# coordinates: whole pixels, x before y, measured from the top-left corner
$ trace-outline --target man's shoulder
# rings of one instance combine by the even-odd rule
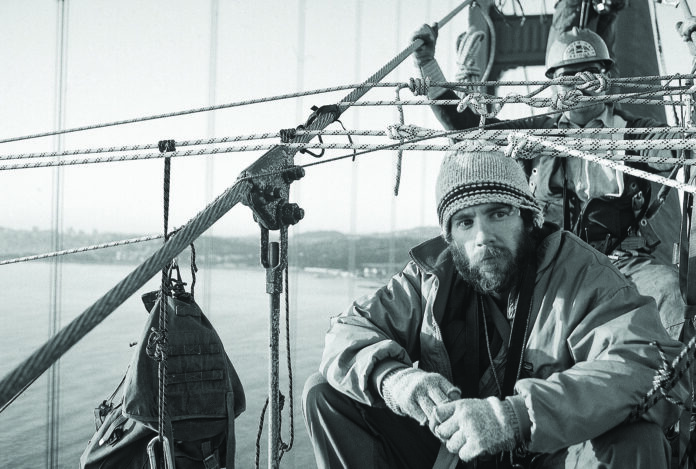
[[[626,126],[630,128],[649,127],[661,127],[666,125],[665,123],[654,119],[649,117],[645,117],[637,116],[627,111],[622,109],[618,109],[614,107],[612,112],[614,116],[617,116],[626,121]]]
[[[623,277],[607,256],[598,251],[571,232],[558,229],[549,233],[540,243],[537,251],[539,271],[545,270],[556,271],[560,269],[571,269],[578,273],[582,270],[599,272],[607,269],[619,277]]]

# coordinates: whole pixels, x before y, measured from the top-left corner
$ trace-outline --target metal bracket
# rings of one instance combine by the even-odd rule
[[[242,202],[251,208],[254,214],[254,220],[267,230],[277,230],[284,226],[297,224],[304,216],[304,211],[297,204],[288,202],[290,183],[303,177],[305,173],[301,166],[291,165],[292,155],[286,148],[279,146],[269,151],[247,168],[239,175],[238,179],[249,179],[253,186]]]

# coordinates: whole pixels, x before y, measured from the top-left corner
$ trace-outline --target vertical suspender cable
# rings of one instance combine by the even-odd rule
[[[210,5],[210,30],[208,92],[208,101],[210,106],[216,105],[217,71],[218,41],[218,26],[219,0],[211,0]],[[211,302],[212,280],[211,272],[213,253],[213,227],[208,233],[208,240],[204,244],[204,255],[205,263],[203,271],[203,309],[210,316],[212,312]],[[204,196],[207,205],[213,198],[214,174],[215,159],[211,157],[206,159],[205,168],[205,181]],[[215,134],[215,112],[209,112],[207,115],[207,128],[208,136],[212,138]]]
[[[421,177],[420,217],[419,226],[425,226],[426,222],[426,205],[425,201],[429,199],[429,195],[431,192],[428,184],[429,180],[427,176],[427,170],[431,158],[427,155],[421,155],[421,169],[420,173]],[[426,115],[432,116],[431,111],[427,106],[421,106],[422,120],[423,122],[427,122]],[[426,1],[426,18],[432,18],[432,4],[431,0]]]
[[[352,162],[351,167],[350,217],[348,244],[348,271],[350,275],[355,274],[356,264],[356,242],[355,238],[357,229],[356,225],[357,215],[358,173],[357,162]],[[361,69],[360,64],[362,45],[362,0],[355,1],[355,37],[354,41],[355,47],[354,65],[355,75],[359,82],[361,75]],[[355,295],[355,285],[349,275],[348,292],[348,296],[351,300]],[[353,121],[354,128],[359,128],[359,115],[355,113]]]
[[[396,265],[395,246],[395,237],[397,213],[397,196],[396,193],[391,197],[390,212],[390,228],[388,248],[388,274],[391,275],[395,272]],[[396,33],[395,37],[396,45],[395,49],[398,49],[401,43],[401,19],[402,13],[401,2],[397,2],[395,14],[396,18]],[[400,178],[401,174],[400,161],[397,161],[396,178]],[[399,81],[400,73],[397,76],[397,81]]]
[[[54,128],[58,130],[64,128],[65,108],[67,57],[67,38],[68,4],[67,0],[57,0],[57,28],[55,80],[54,115]],[[60,443],[60,362],[56,361],[49,371],[48,376],[47,398],[46,457],[46,467],[50,469],[58,467],[58,463]],[[48,336],[53,337],[60,328],[62,303],[62,260],[59,256],[51,261]],[[63,248],[63,180],[62,168],[57,167],[53,169],[52,186],[52,250],[57,251]],[[59,151],[63,149],[63,136],[58,134],[54,139],[54,150]]]

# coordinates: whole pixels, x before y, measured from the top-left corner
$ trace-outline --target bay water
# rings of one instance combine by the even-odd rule
[[[213,268],[208,274],[197,273],[196,299],[218,332],[244,386],[248,408],[236,421],[237,454],[235,460],[237,469],[254,469],[261,413],[267,395],[269,362],[269,296],[266,292],[265,271],[262,267],[238,269]],[[59,361],[59,381],[58,468],[77,468],[81,454],[95,430],[94,408],[113,393],[126,370],[133,350],[131,344],[139,340],[147,314],[140,298],[142,293],[157,290],[160,280],[158,275],[115,310],[112,314],[67,352]],[[281,468],[315,468],[314,458],[302,418],[300,399],[303,383],[310,374],[317,370],[330,317],[339,313],[356,297],[374,290],[378,283],[352,277],[323,275],[290,270],[290,329],[294,414],[294,447],[282,459]],[[48,339],[52,264],[48,262],[24,262],[0,267],[0,379],[17,367]],[[44,374],[0,414],[0,468],[42,468],[48,466],[48,372]],[[133,270],[136,266],[62,263],[60,279],[61,327],[69,323]],[[281,391],[287,398],[282,414],[282,438],[287,444],[290,440],[289,383],[285,349],[285,314],[281,318],[281,352],[280,375]],[[260,467],[267,467],[267,414],[259,443]],[[182,266],[182,274],[190,286],[190,271]]]

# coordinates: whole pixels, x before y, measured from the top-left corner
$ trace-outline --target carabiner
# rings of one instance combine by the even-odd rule
[[[162,447],[164,463],[164,469],[175,469],[174,461],[167,437],[162,435]],[[155,452],[155,444],[160,438],[159,436],[155,436],[147,445],[147,451],[148,457],[150,464],[150,469],[158,469],[157,458]]]

